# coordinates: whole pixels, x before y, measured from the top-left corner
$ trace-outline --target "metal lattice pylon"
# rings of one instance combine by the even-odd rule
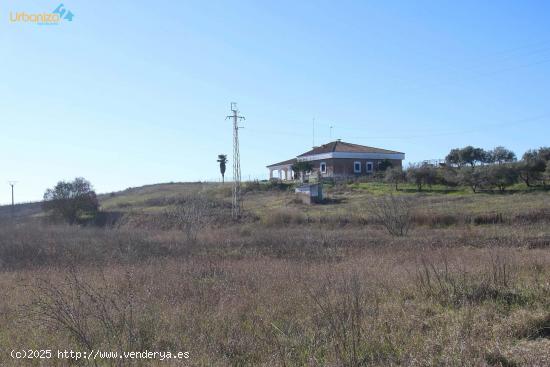
[[[236,219],[240,217],[242,208],[241,206],[242,202],[241,193],[241,176],[240,161],[239,142],[238,131],[240,127],[238,125],[239,120],[244,120],[245,118],[238,115],[237,103],[233,102],[231,104],[231,110],[233,114],[226,117],[227,118],[233,119],[233,186],[232,209],[232,217]]]

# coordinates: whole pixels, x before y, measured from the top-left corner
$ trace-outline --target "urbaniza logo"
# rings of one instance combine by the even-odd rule
[[[65,4],[60,4],[51,12],[34,13],[20,12],[10,12],[10,23],[28,23],[38,25],[58,25],[65,21],[72,22],[73,20],[74,14],[63,5]]]

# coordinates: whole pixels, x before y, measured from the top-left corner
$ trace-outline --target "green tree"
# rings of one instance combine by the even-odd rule
[[[460,185],[458,174],[459,169],[455,168],[451,166],[442,166],[444,167],[439,168],[439,172],[438,179],[442,184],[448,187],[456,187],[456,186]]]
[[[300,181],[303,182],[304,176],[307,172],[310,172],[313,168],[312,164],[310,162],[304,161],[300,161],[295,163],[294,163],[291,168],[294,173],[294,177],[300,177]]]
[[[383,159],[385,160],[380,161],[378,165],[378,170],[383,172],[390,168],[394,167],[393,166],[392,162],[388,159]]]
[[[395,189],[397,192],[398,188],[398,184],[406,181],[406,175],[404,171],[403,171],[401,167],[391,167],[386,170],[384,179],[386,183],[391,183],[395,185]]]
[[[547,185],[550,181],[550,161],[548,161],[547,164],[546,169],[544,173],[543,184],[546,189],[547,187]]]
[[[492,150],[488,152],[488,163],[495,163],[499,164],[508,163],[516,161],[516,156],[514,152],[505,148],[505,147],[501,146],[497,146]]]
[[[537,153],[538,157],[546,162],[549,162],[550,160],[550,147],[542,147],[538,149]]]
[[[43,207],[45,211],[50,212],[53,216],[64,220],[71,224],[87,218],[94,218],[97,214],[99,209],[99,205],[96,194],[93,190],[90,182],[82,178],[76,178],[71,182],[59,181],[55,187],[46,190],[44,197]]]
[[[536,182],[541,180],[543,173],[546,169],[546,162],[544,159],[544,150],[541,155],[541,149],[537,150],[527,150],[522,157],[522,161],[518,162],[517,167],[519,172],[519,176],[524,183],[529,187],[533,186]]]
[[[472,168],[478,163],[486,163],[488,159],[488,154],[481,148],[475,148],[472,146],[468,146],[463,148],[459,152],[459,159],[462,164],[469,164]]]
[[[479,169],[475,170],[470,167],[462,167],[458,172],[457,177],[460,184],[466,186],[470,187],[473,193],[476,193],[479,188],[484,184],[485,180],[485,176]]]
[[[484,170],[486,174],[486,180],[488,184],[492,187],[497,187],[500,192],[504,192],[507,187],[516,184],[518,181],[518,170],[514,166],[507,164],[496,164],[488,167]]]
[[[445,160],[447,165],[461,167],[465,165],[469,165],[472,167],[479,163],[489,163],[491,159],[491,155],[487,152],[481,148],[476,148],[472,146],[467,146],[463,148],[455,148],[450,151]]]
[[[452,166],[458,166],[458,167],[462,166],[462,162],[460,156],[460,148],[453,148],[446,157],[445,160],[447,165]]]
[[[226,165],[228,161],[227,156],[228,155],[223,154],[219,154],[218,157],[217,161],[219,164],[220,172],[222,176],[222,183],[224,183],[224,177],[226,170]]]
[[[422,191],[423,186],[426,185],[431,186],[437,182],[437,168],[426,164],[418,164],[416,165],[410,165],[407,170],[406,174],[409,182],[413,182],[417,187],[418,191]]]

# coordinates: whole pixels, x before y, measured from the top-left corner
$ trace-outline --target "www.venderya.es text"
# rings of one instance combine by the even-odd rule
[[[11,358],[16,359],[54,359],[80,360],[85,359],[89,360],[110,359],[127,359],[158,360],[160,361],[178,359],[184,360],[190,358],[190,352],[152,351],[145,350],[143,351],[116,351],[94,350],[85,351],[63,350],[37,349],[13,349],[10,353]]]

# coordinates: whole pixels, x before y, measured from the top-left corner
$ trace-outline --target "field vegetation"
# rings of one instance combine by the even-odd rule
[[[326,185],[327,200],[324,204],[308,206],[297,201],[289,185],[273,183],[250,183],[245,186],[244,217],[238,222],[230,221],[230,185],[200,183],[155,185],[98,196],[101,212],[97,221],[73,226],[47,220],[43,213],[11,221],[4,219],[0,225],[0,267],[3,296],[0,302],[0,343],[3,351],[18,347],[59,349],[150,350],[190,351],[189,365],[342,366],[542,366],[550,364],[550,194],[543,190],[521,189],[505,194],[487,192],[474,194],[466,188],[445,189],[439,185],[418,194],[413,184],[404,184],[398,192],[391,183],[361,182]],[[79,361],[73,365],[171,365],[165,361]],[[5,352],[0,357],[1,365],[14,364]],[[50,360],[47,365],[67,365],[67,361]],[[40,360],[25,360],[22,365],[40,365]]]

